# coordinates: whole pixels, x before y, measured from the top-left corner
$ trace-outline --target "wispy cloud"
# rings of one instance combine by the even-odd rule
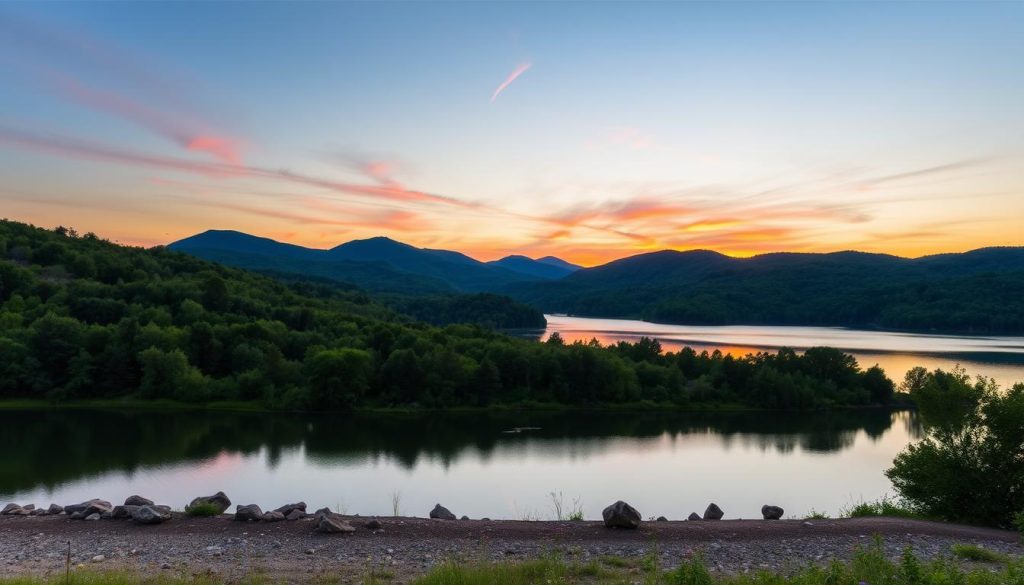
[[[532,67],[532,62],[525,62],[520,64],[519,64],[493,92],[490,101],[493,103],[503,91],[511,85],[515,80]]]

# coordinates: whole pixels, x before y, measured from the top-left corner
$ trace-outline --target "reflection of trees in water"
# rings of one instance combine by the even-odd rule
[[[736,445],[786,454],[798,449],[824,453],[849,448],[860,431],[877,440],[898,419],[912,437],[920,436],[918,417],[906,412],[870,411],[842,411],[823,413],[639,413],[635,412],[439,414],[421,415],[302,415],[192,411],[162,412],[142,411],[49,410],[41,411],[0,411],[0,444],[12,446],[0,471],[0,494],[42,486],[51,489],[64,482],[114,471],[132,473],[140,468],[203,461],[224,452],[253,456],[264,451],[271,466],[276,466],[291,450],[303,448],[309,461],[322,465],[351,465],[388,458],[409,469],[425,458],[447,467],[460,458],[474,453],[486,462],[493,457],[584,458],[623,448],[650,449],[667,436],[680,447],[689,441],[715,440],[729,449]],[[501,432],[518,427],[540,427],[540,430],[511,434]]]

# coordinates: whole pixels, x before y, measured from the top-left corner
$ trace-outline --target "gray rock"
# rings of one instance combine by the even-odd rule
[[[168,506],[152,505],[153,506],[140,506],[134,510],[132,517],[135,522],[147,525],[160,524],[171,519],[173,514]]]
[[[69,515],[73,516],[80,512],[84,514],[83,518],[95,514],[101,514],[112,511],[113,506],[107,501],[97,499],[93,499],[88,501],[77,504],[70,505],[64,507],[64,512]]]
[[[376,530],[381,528],[382,524],[379,520],[375,519],[371,519],[364,524],[365,528],[372,530]]]
[[[135,511],[141,506],[137,505],[120,505],[114,507],[111,511],[109,517],[112,519],[132,519]]]
[[[703,516],[703,520],[721,520],[724,515],[724,513],[718,505],[712,502],[706,509]]]
[[[230,499],[221,490],[215,494],[210,496],[203,496],[194,498],[186,508],[186,511],[195,506],[199,505],[208,504],[213,506],[218,510],[217,514],[222,514],[227,511],[231,504]]]
[[[304,514],[307,508],[307,504],[304,502],[297,502],[299,503],[287,504],[276,509],[275,511],[278,512],[287,517],[290,513],[296,510],[300,511]]]
[[[22,510],[28,511],[30,512],[35,510],[36,508],[34,504],[29,504],[22,507]]]
[[[634,529],[638,528],[641,522],[641,515],[637,510],[628,504],[622,501],[618,501],[613,504],[605,508],[602,513],[604,524],[607,528],[617,528]]]
[[[658,522],[666,522],[669,520],[664,516],[660,516],[655,520]]]
[[[781,519],[784,513],[784,509],[780,507],[776,506],[769,505],[765,505],[760,509],[764,520],[776,520]]]
[[[86,515],[83,520],[90,521],[97,521],[101,519],[102,515],[99,513],[92,513],[94,514]]]
[[[333,514],[332,513],[332,512],[329,508],[325,507],[324,508],[318,509],[314,514],[315,517],[319,518],[320,516]]]
[[[350,533],[355,532],[355,528],[349,524],[340,516],[330,513],[319,515],[319,519],[315,532],[334,534],[339,533]]]
[[[305,517],[306,515],[304,511],[298,509],[294,509],[285,516],[285,520],[294,521],[299,520]]]
[[[438,503],[430,512],[428,516],[432,519],[455,520],[456,516],[449,510]]]
[[[15,503],[8,503],[0,513],[0,515],[14,515],[15,511],[19,511],[23,508],[21,506]]]
[[[285,515],[280,512],[276,511],[269,511],[264,513],[262,519],[266,522],[276,522],[285,520]]]
[[[64,508],[56,504],[51,504],[48,509],[48,514],[55,515],[60,514],[64,512]]]
[[[106,560],[105,556],[101,554],[102,555],[96,555],[92,557],[91,562],[96,563],[100,563]]]
[[[492,520],[488,517],[485,517],[481,518],[481,521],[490,521]]]
[[[49,514],[48,510],[43,508],[38,508],[31,511],[30,515],[35,516],[44,516]]]
[[[692,521],[698,521],[703,520],[703,518],[695,512],[693,512],[688,516],[687,520]]]
[[[459,519],[465,521],[471,519],[466,515],[464,515]]]
[[[84,512],[80,511],[76,512],[74,512],[69,514],[69,519],[74,520],[81,520],[85,519],[86,515]]]
[[[254,504],[247,505],[240,505],[236,506],[236,512],[234,516],[234,520],[239,521],[257,521],[263,518],[264,513],[258,505]]]
[[[132,495],[127,498],[124,503],[125,506],[139,506],[154,505],[153,501],[138,495]]]

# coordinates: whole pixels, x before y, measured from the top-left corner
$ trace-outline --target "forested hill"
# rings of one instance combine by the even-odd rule
[[[676,252],[664,251],[630,257],[594,268],[580,270],[556,282],[523,283],[506,287],[503,292],[545,311],[591,316],[641,318],[651,321],[690,324],[769,324],[849,326],[970,332],[1024,333],[1024,247],[981,249],[961,254],[947,254],[910,259],[887,255],[850,252],[823,254],[768,254],[742,259],[707,251]]]
[[[579,406],[622,404],[654,406],[735,405],[772,408],[808,408],[889,403],[894,385],[879,368],[861,369],[852,357],[830,348],[813,348],[802,355],[786,350],[742,358],[694,352],[662,353],[658,344],[648,340],[605,348],[595,344],[564,344],[558,337],[542,344],[471,326],[436,327],[408,321],[359,293],[305,282],[288,283],[168,250],[123,247],[66,229],[47,230],[0,220],[0,398],[34,398],[55,401],[101,398],[175,399],[185,401],[250,400],[275,408],[332,410],[371,407],[430,407],[544,404]]]

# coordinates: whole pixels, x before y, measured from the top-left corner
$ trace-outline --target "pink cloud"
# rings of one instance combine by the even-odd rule
[[[496,100],[499,95],[513,82],[520,76],[532,67],[532,62],[526,62],[517,66],[499,86],[494,91],[490,99],[492,103]]]

